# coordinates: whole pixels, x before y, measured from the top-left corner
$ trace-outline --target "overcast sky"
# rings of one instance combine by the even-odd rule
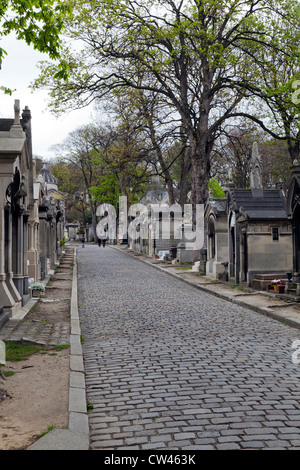
[[[61,143],[67,137],[68,133],[82,125],[86,124],[92,120],[92,108],[75,111],[58,118],[47,112],[47,101],[48,97],[46,91],[38,91],[33,93],[29,88],[30,83],[38,76],[37,62],[40,60],[46,60],[48,56],[36,52],[23,41],[18,41],[11,37],[6,37],[1,40],[1,47],[7,51],[8,55],[4,58],[0,72],[0,85],[8,87],[12,89],[16,89],[11,96],[4,95],[0,90],[0,118],[14,118],[14,103],[15,99],[20,100],[21,111],[27,106],[31,109],[32,119],[32,127],[33,149],[33,154],[49,159],[53,158],[53,152],[49,149],[52,145]]]

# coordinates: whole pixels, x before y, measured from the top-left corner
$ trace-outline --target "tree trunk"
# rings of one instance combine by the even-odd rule
[[[181,158],[181,174],[180,178],[179,195],[179,204],[182,208],[186,202],[189,189],[188,179],[191,169],[191,161],[190,148],[186,148],[182,153]]]
[[[299,160],[300,151],[299,147],[299,143],[294,143],[290,141],[288,141],[288,148],[292,163],[295,161],[293,160]]]
[[[92,226],[94,237],[94,242],[97,243],[97,237],[96,233],[97,225],[96,211],[90,194],[89,195],[89,204],[91,212],[92,218]]]
[[[196,214],[197,205],[203,205],[206,203],[208,196],[208,187],[210,172],[210,152],[207,145],[207,139],[204,137],[200,143],[195,142],[191,149],[192,153],[192,194],[191,198],[193,218],[193,229],[196,234],[197,223]],[[204,242],[202,247],[197,247],[194,251],[194,261],[201,261],[201,254],[205,259],[206,241],[206,233],[204,233]],[[204,220],[202,224],[205,230]]]
[[[169,171],[166,166],[162,153],[161,148],[156,138],[156,133],[154,127],[152,115],[151,116],[148,112],[147,119],[148,125],[150,130],[150,134],[151,142],[156,153],[158,161],[160,165],[167,185],[168,191],[169,201],[170,205],[171,205],[175,204],[175,200],[173,180],[172,179]]]

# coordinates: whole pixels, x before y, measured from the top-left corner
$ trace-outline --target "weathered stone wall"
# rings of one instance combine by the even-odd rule
[[[257,226],[248,227],[247,237],[248,253],[248,272],[247,279],[249,285],[251,282],[257,273],[280,273],[290,271],[293,265],[293,252],[292,233],[290,225],[287,223],[282,222],[277,224],[264,224]],[[279,227],[279,240],[272,240],[272,227]]]

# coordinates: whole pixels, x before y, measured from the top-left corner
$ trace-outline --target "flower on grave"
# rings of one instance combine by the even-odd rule
[[[271,281],[272,286],[273,285],[277,285],[281,283],[281,280],[280,280],[275,279]]]
[[[43,283],[35,283],[31,285],[31,289],[34,290],[45,291],[45,287]]]

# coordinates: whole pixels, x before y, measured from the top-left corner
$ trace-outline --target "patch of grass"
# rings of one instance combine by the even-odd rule
[[[10,377],[16,374],[14,373],[16,372],[6,370],[2,370],[4,371],[1,371],[5,377]],[[0,366],[0,371],[1,369],[1,364]]]
[[[20,343],[9,341],[5,341],[6,355],[6,361],[19,361],[26,360],[32,355],[40,352],[53,351],[58,351],[63,350],[69,348],[69,344],[58,345],[49,347],[35,344],[33,343]]]
[[[92,411],[94,407],[93,406],[93,404],[89,403],[88,403],[87,404],[87,413],[93,412]]]
[[[56,426],[52,425],[48,426],[48,427],[46,431],[44,431],[35,437],[39,438],[38,439],[42,437],[48,433],[49,432],[56,428]]]
[[[61,351],[60,350],[68,349],[69,348],[69,344],[64,344],[60,345],[53,346],[52,345],[51,350]]]
[[[19,361],[26,360],[32,355],[43,350],[44,349],[42,346],[30,343],[19,343],[8,341],[6,343],[5,341],[6,351],[6,360],[9,361]]]

